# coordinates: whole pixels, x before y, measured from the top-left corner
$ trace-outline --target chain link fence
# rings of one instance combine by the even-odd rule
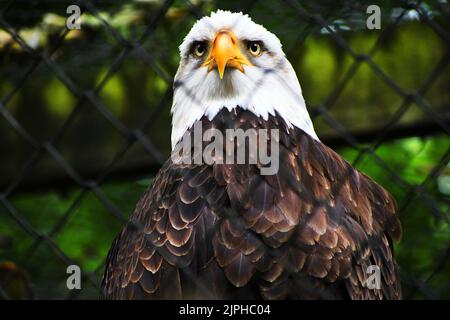
[[[390,185],[382,184],[397,197],[399,214],[408,240],[398,245],[404,298],[448,298],[450,290],[449,267],[450,246],[448,207],[449,122],[448,63],[450,54],[449,11],[447,1],[404,1],[382,2],[382,29],[368,32],[366,24],[368,2],[344,1],[339,5],[324,1],[283,0],[270,2],[253,0],[232,2],[188,1],[41,1],[37,2],[1,1],[0,24],[1,81],[0,120],[1,144],[0,219],[5,226],[0,231],[0,298],[97,298],[107,249],[141,195],[169,154],[170,116],[173,77],[178,64],[177,47],[197,19],[218,8],[243,11],[281,37],[286,54],[298,73],[312,119],[323,142],[350,156],[352,165],[364,171],[368,163],[382,174]],[[383,147],[411,137],[435,138],[442,142],[419,179],[410,179],[389,161]],[[363,99],[378,101],[379,95],[387,97],[386,111],[369,109],[370,103],[344,106],[354,98],[352,94],[363,70],[381,89]],[[392,49],[417,30],[427,30],[412,38],[419,44],[431,41],[425,48],[426,67],[419,73],[419,63],[402,70],[401,80],[393,70],[413,55],[409,48]],[[307,85],[315,82],[305,61],[307,48],[319,56],[320,64],[313,64],[319,78],[327,73],[327,60],[338,56],[339,76],[334,79],[325,79],[327,90],[318,89]],[[65,267],[73,264],[80,265],[83,272],[83,290],[66,290],[65,285]],[[81,8],[81,29],[66,28],[66,8],[73,3]],[[411,253],[427,260],[428,269],[419,274],[404,265],[418,263]],[[54,208],[46,195],[41,202],[29,199],[56,192],[64,204]],[[427,256],[427,241],[414,242],[419,237],[439,242]],[[417,160],[416,156],[406,159],[399,165],[405,167]],[[70,245],[71,241],[83,241],[83,250]],[[408,214],[416,207],[421,211],[419,216]],[[308,102],[308,93],[314,91],[317,98],[311,97]],[[84,237],[88,234],[90,238],[77,239],[77,232]],[[416,236],[411,230],[420,230],[420,237]],[[86,203],[97,203],[86,210]],[[417,78],[421,81],[409,82],[408,78]],[[134,187],[122,187],[131,181]],[[100,232],[97,224],[104,225]]]

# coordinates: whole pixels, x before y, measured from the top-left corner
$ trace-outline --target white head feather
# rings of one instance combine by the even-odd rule
[[[277,112],[282,116],[288,125],[298,127],[314,138],[318,140],[311,120],[306,108],[299,83],[294,70],[284,54],[280,41],[277,37],[262,26],[253,22],[247,15],[219,10],[209,17],[205,17],[196,22],[180,46],[181,62],[175,77],[174,96],[172,108],[172,149],[182,137],[186,130],[204,115],[211,119],[223,108],[230,110],[238,106],[266,119]],[[189,50],[195,41],[207,41],[212,42],[217,32],[224,29],[231,30],[239,41],[260,41],[266,49],[260,56],[252,59],[253,66],[244,65],[244,73],[236,69],[227,68],[221,80],[217,70],[208,73],[208,67],[199,65]]]

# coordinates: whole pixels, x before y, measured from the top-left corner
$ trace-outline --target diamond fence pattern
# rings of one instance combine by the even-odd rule
[[[205,7],[211,2],[170,1],[156,1],[153,9],[146,14],[145,28],[141,34],[126,37],[112,25],[99,8],[106,2],[85,0],[69,2],[80,6],[83,14],[91,15],[120,48],[106,71],[93,87],[78,83],[76,74],[66,71],[58,62],[58,50],[67,45],[65,41],[73,31],[63,27],[58,31],[58,35],[43,48],[36,49],[24,40],[17,25],[10,22],[9,14],[14,8],[14,1],[7,1],[0,12],[0,28],[10,36],[15,46],[19,46],[29,63],[21,69],[17,80],[0,101],[0,117],[19,135],[21,144],[26,144],[31,148],[26,162],[19,164],[11,179],[0,191],[0,202],[6,213],[34,240],[29,252],[34,252],[41,246],[47,246],[64,265],[78,264],[58,246],[55,237],[64,232],[67,221],[78,218],[74,214],[81,203],[88,195],[95,196],[104,206],[110,214],[110,218],[125,223],[129,212],[123,212],[105,192],[102,187],[108,177],[114,174],[116,166],[127,159],[126,156],[136,144],[142,147],[155,164],[149,171],[155,173],[167,156],[167,152],[160,149],[154,140],[159,138],[153,133],[149,134],[149,129],[160,121],[162,113],[170,106],[174,70],[166,70],[159,62],[164,56],[155,50],[155,32],[164,25],[171,10],[182,8],[188,12],[187,19],[178,32],[185,34],[189,29],[189,23],[209,13]],[[342,33],[334,27],[325,14],[310,11],[298,0],[280,0],[277,5],[289,8],[305,26],[301,31],[291,30],[296,39],[291,47],[285,48],[288,56],[313,33],[322,30],[331,38],[340,51],[350,56],[352,61],[349,67],[328,95],[324,96],[323,103],[308,106],[313,121],[320,119],[336,132],[335,139],[357,151],[357,155],[352,164],[356,166],[366,157],[370,157],[394,183],[404,190],[406,197],[398,205],[400,217],[407,209],[412,199],[418,198],[436,220],[449,223],[448,212],[444,212],[429,193],[429,181],[438,177],[447,167],[450,159],[450,149],[442,150],[442,156],[421,184],[411,184],[395,171],[377,153],[378,148],[398,134],[405,136],[417,134],[413,128],[405,133],[399,133],[397,126],[400,120],[413,106],[417,106],[434,129],[448,135],[450,131],[448,119],[442,117],[425,97],[430,88],[443,73],[450,57],[450,34],[424,8],[422,1],[399,1],[397,5],[402,10],[396,17],[384,25],[372,47],[367,53],[361,54],[352,48]],[[411,91],[404,88],[378,65],[373,58],[400,23],[411,12],[415,13],[422,24],[431,28],[446,48],[420,86]],[[401,98],[401,102],[383,127],[365,136],[358,136],[351,132],[334,117],[332,110],[339,98],[362,65],[368,66],[376,77]],[[22,88],[34,81],[33,76],[37,69],[47,67],[73,96],[75,101],[73,109],[65,117],[51,139],[43,140],[31,134],[7,106]],[[79,187],[80,191],[66,211],[59,215],[50,231],[43,231],[32,225],[14,204],[13,197],[29,174],[35,170],[44,157],[50,157],[53,163],[71,179],[68,183]],[[130,56],[136,57],[164,82],[165,90],[153,110],[142,115],[142,125],[138,127],[128,127],[101,97],[102,91]],[[122,139],[121,147],[114,151],[113,156],[92,173],[80,172],[66,158],[61,149],[65,142],[64,137],[81,113],[86,113],[88,108],[94,111],[108,122]],[[402,280],[411,289],[404,293],[406,298],[420,296],[430,298],[441,297],[427,284],[436,274],[444,272],[450,253],[448,248],[436,264],[436,269],[428,278],[422,279],[402,273]],[[102,262],[91,272],[83,272],[83,280],[98,289],[104,267]],[[249,233],[239,217],[230,212],[222,212],[221,216],[230,220],[236,226]],[[251,15],[255,7],[265,4],[261,1],[247,1],[238,8]],[[449,10],[445,2],[436,1],[432,3],[434,9],[448,18]],[[349,6],[348,10],[364,12],[367,4]],[[65,298],[76,299],[80,291],[73,290]],[[276,257],[277,251],[266,246],[267,252]],[[0,287],[0,298],[9,298],[6,292]],[[265,246],[257,233],[250,235]],[[317,205],[323,204],[321,199],[317,199]],[[335,189],[341,188],[340,184],[336,183]],[[136,222],[137,229],[143,227]],[[210,232],[214,231],[215,226],[211,226]],[[202,288],[207,294],[209,288]],[[94,176],[87,180],[84,176]],[[361,144],[361,139],[368,143]],[[190,275],[195,281],[195,274]]]

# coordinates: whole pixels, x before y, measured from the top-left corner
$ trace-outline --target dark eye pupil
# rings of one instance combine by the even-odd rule
[[[204,52],[204,48],[203,45],[198,45],[197,48],[197,52],[200,53],[200,54]]]
[[[258,49],[258,45],[256,43],[252,43],[250,47],[251,51],[256,52]]]

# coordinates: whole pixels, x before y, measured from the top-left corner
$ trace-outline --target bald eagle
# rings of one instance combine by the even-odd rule
[[[239,144],[247,148],[243,162],[224,161],[225,154],[236,160],[237,143],[230,152],[227,138],[216,145],[212,157],[214,161],[176,161],[173,156],[167,160],[137,205],[123,229],[114,241],[108,255],[102,286],[102,297],[108,299],[392,299],[401,298],[398,268],[393,256],[393,242],[402,236],[394,199],[379,185],[353,167],[319,140],[305,105],[298,79],[276,36],[243,14],[220,10],[197,21],[180,46],[180,64],[175,77],[172,111],[172,155],[179,152],[187,139],[188,152],[197,148],[195,128],[201,125],[200,137],[212,130],[225,134],[230,130],[254,130],[259,137],[263,130],[277,130],[278,134],[267,137],[267,141],[276,142],[277,170],[269,174],[262,174],[263,163],[260,159],[252,162],[261,145],[245,140]],[[208,141],[201,140],[199,148],[205,148]]]

